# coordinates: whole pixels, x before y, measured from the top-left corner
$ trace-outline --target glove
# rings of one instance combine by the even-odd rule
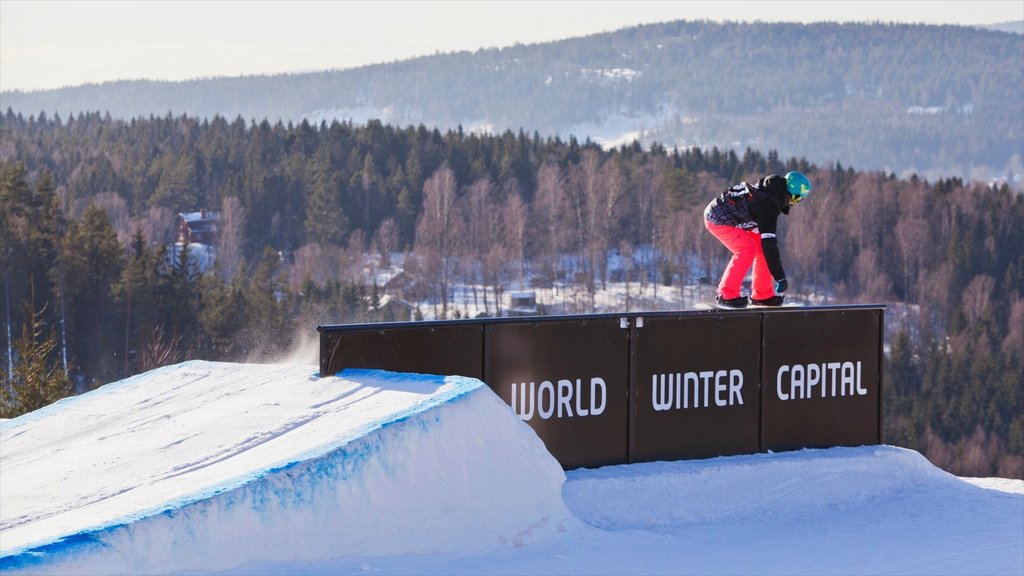
[[[781,294],[785,292],[788,288],[788,284],[787,279],[783,278],[774,282],[774,289],[777,294]]]

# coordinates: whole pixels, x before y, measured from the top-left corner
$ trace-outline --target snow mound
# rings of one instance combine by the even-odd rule
[[[563,528],[569,514],[560,496],[564,473],[536,435],[486,386],[475,379],[348,370],[333,377],[319,378],[314,367],[244,365],[193,361],[152,371],[0,424],[4,473],[0,489],[0,571],[6,573],[129,574],[224,570],[247,562],[478,551],[522,544]]]
[[[833,514],[864,507],[884,500],[926,491],[974,488],[958,478],[934,466],[916,451],[889,446],[868,446],[855,448],[836,448],[715,458],[705,460],[645,463],[570,472],[569,480],[563,487],[563,497],[575,516],[587,523],[602,529],[649,529],[735,521],[754,518],[807,517],[822,513]]]

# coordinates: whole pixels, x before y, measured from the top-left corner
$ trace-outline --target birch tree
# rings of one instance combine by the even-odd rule
[[[462,257],[460,261],[460,267],[465,278],[471,287],[474,304],[478,306],[482,295],[484,314],[490,314],[486,291],[481,295],[476,287],[483,284],[483,264],[492,244],[496,241],[489,217],[496,210],[493,204],[493,183],[486,177],[475,181],[459,204],[464,233],[462,237]]]
[[[426,272],[441,306],[441,318],[447,318],[448,310],[450,282],[457,243],[457,239],[452,230],[456,217],[455,205],[457,197],[457,185],[453,171],[445,163],[424,183],[423,210],[417,223],[415,244],[416,250],[427,260]]]
[[[558,165],[552,161],[547,161],[539,168],[537,178],[538,185],[532,206],[532,216],[533,228],[536,233],[535,243],[537,259],[541,274],[546,280],[554,282],[560,269],[558,262],[560,252],[568,249],[568,239],[565,233],[570,230],[566,217],[570,213],[566,195],[566,187],[564,175]]]
[[[522,286],[526,281],[527,259],[527,247],[528,239],[527,234],[529,221],[528,212],[528,207],[522,198],[518,183],[513,179],[506,187],[505,201],[503,211],[506,223],[507,241],[518,269],[518,280]]]
[[[602,288],[605,288],[608,279],[607,268],[607,258],[609,250],[618,243],[619,222],[627,187],[625,170],[620,156],[615,156],[598,171],[598,176],[592,180],[588,176],[588,203],[591,207],[592,231],[591,237],[593,241],[591,252],[601,280]]]
[[[638,237],[643,245],[654,248],[658,243],[658,227],[655,220],[664,205],[663,196],[663,186],[666,158],[659,154],[652,156],[640,172],[639,179],[636,185],[636,192]],[[641,267],[643,271],[640,277],[641,290],[645,289],[649,275],[653,272],[652,263],[649,258],[651,250],[642,250],[641,255]],[[657,282],[655,282],[654,294],[657,294]]]

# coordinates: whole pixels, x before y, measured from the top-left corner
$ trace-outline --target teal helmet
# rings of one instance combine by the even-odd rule
[[[785,176],[787,188],[793,203],[797,203],[806,198],[812,189],[810,181],[803,173],[795,171],[790,171]]]

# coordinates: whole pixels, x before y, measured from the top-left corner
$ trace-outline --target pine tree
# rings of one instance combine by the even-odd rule
[[[161,277],[162,281],[159,289],[160,295],[160,323],[169,342],[173,342],[181,346],[171,357],[183,356],[186,350],[194,350],[198,347],[199,335],[198,317],[200,304],[198,285],[200,274],[195,261],[187,244],[175,246],[176,251],[169,273]]]
[[[247,360],[263,359],[284,352],[290,344],[291,334],[287,327],[284,309],[279,300],[284,295],[278,283],[279,254],[268,247],[264,252],[261,260],[255,267],[247,284],[242,290],[241,317],[245,320],[237,333],[238,346],[247,352]]]
[[[18,326],[29,319],[18,316],[18,309],[11,310],[11,305],[31,297],[33,309],[44,310],[44,321],[51,321],[57,310],[45,306],[51,294],[50,278],[53,264],[57,257],[57,240],[59,232],[60,213],[56,203],[52,176],[44,169],[34,190],[28,183],[28,172],[24,163],[16,162],[0,166],[0,269],[4,286],[4,300],[5,322],[3,335],[4,347],[9,359],[13,351],[13,334]]]
[[[307,199],[305,222],[305,231],[307,240],[325,246],[332,245],[340,247],[349,230],[349,222],[342,203],[342,180],[332,169],[327,158],[318,158],[311,168],[312,172],[309,192]]]
[[[123,371],[123,362],[121,358],[123,325],[116,312],[112,288],[121,276],[124,265],[124,247],[117,241],[116,233],[101,209],[90,205],[80,221],[71,223],[64,239],[60,261],[61,287],[66,317],[69,349],[81,358],[79,362],[86,374],[104,383]]]
[[[241,284],[242,275],[237,275],[230,285],[217,274],[208,274],[199,279],[199,289],[202,296],[203,305],[199,317],[205,339],[204,351],[214,360],[240,360],[239,350],[245,347],[239,335],[240,321],[244,313]]]
[[[67,375],[57,360],[53,357],[57,344],[56,336],[51,328],[48,335],[44,334],[45,325],[41,317],[44,311],[37,311],[29,299],[23,306],[26,321],[23,325],[21,337],[13,343],[18,358],[10,375],[5,369],[0,369],[0,418],[13,418],[25,413],[39,409],[71,394],[71,386]]]
[[[155,250],[147,247],[140,231],[135,231],[128,261],[118,281],[112,289],[115,300],[123,309],[124,318],[123,343],[123,377],[129,376],[137,371],[138,349],[145,344],[146,338],[152,333],[158,322],[158,294],[157,289],[160,283],[160,272],[165,252],[163,248]]]

